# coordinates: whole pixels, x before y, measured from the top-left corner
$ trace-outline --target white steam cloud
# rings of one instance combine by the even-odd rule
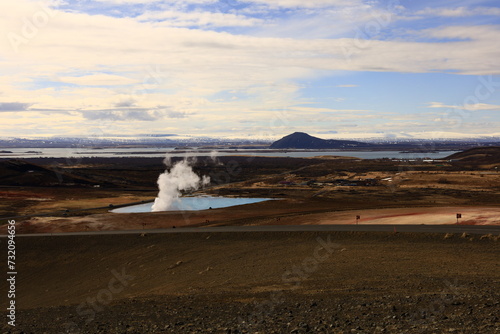
[[[214,150],[212,152],[211,150],[210,156],[210,160],[217,165],[221,165],[223,164],[219,161],[218,156],[218,151]]]
[[[172,165],[170,157],[168,155],[163,161],[167,168],[165,172],[160,175],[157,181],[159,188],[159,193],[153,204],[152,209],[153,212],[164,211],[175,208],[180,201],[181,191],[195,190],[210,183],[210,178],[207,176],[200,177],[193,172],[192,165],[196,160],[187,158]]]

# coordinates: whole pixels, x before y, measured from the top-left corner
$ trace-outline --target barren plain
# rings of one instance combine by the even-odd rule
[[[439,162],[313,158],[224,157],[215,162],[200,158],[194,168],[196,173],[210,176],[211,184],[198,193],[225,196],[273,198],[272,201],[234,207],[200,211],[116,214],[108,211],[123,205],[151,201],[157,194],[156,178],[165,169],[157,158],[83,159],[71,164],[59,159],[35,159],[28,161],[0,162],[3,177],[0,212],[3,218],[16,220],[18,262],[17,326],[13,329],[2,322],[3,332],[12,333],[430,333],[498,333],[500,292],[499,234],[367,232],[216,232],[152,234],[148,229],[256,225],[389,224],[396,225],[457,225],[456,213],[461,213],[458,226],[500,226],[500,181],[493,161],[459,159]],[[141,230],[127,235],[100,234],[119,230]],[[23,233],[50,233],[54,235],[22,237]],[[82,232],[86,235],[64,236],[60,232]]]

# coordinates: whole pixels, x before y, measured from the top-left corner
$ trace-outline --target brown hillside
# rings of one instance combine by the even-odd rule
[[[500,146],[496,146],[492,147],[480,147],[474,148],[448,156],[446,159],[454,160],[469,161],[473,161],[478,163],[489,164],[500,163]]]

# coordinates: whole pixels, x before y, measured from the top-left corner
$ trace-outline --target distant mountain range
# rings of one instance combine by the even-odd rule
[[[375,150],[432,152],[440,150],[459,151],[480,146],[500,146],[500,137],[468,139],[434,139],[398,138],[344,139],[340,140],[318,138],[302,132],[296,132],[274,142],[268,139],[209,137],[199,137],[187,135],[161,134],[141,135],[137,137],[130,135],[117,135],[62,137],[18,138],[0,138],[0,150],[9,150],[13,148],[131,148],[150,147],[163,148],[190,147],[205,148],[209,146],[213,148],[244,149],[258,149],[266,147],[274,149],[311,149],[358,150]]]
[[[494,147],[499,146],[500,142],[455,141],[410,141],[402,142],[398,141],[390,142],[364,142],[348,140],[323,139],[301,132],[295,132],[280,139],[272,143],[269,147],[271,149],[314,149],[358,150],[381,151],[386,150],[391,151],[395,151],[399,150],[405,153],[416,152],[424,153],[425,152],[433,152],[446,150],[455,151],[461,151],[475,147],[486,146]]]
[[[274,149],[338,149],[361,148],[372,148],[378,146],[374,144],[355,141],[345,140],[335,140],[331,139],[327,140],[315,137],[303,132],[296,132],[284,137],[279,140],[272,143],[269,148]]]

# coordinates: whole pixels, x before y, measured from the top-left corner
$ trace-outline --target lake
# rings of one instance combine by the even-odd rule
[[[171,209],[166,211],[195,211],[228,207],[240,205],[256,203],[271,200],[270,198],[242,198],[224,197],[202,196],[198,196],[196,197],[183,197],[179,198],[179,202]],[[114,213],[142,213],[151,212],[153,203],[142,204],[119,208],[110,211]]]
[[[100,157],[104,158],[117,157],[141,157],[164,158],[167,153],[172,157],[201,156],[210,156],[210,150],[202,152],[192,151],[184,152],[177,152],[172,148],[112,148],[102,149],[80,148],[6,148],[1,150],[11,151],[13,153],[0,153],[0,159],[17,158],[39,158],[43,157],[58,158],[70,158],[74,159],[88,157]],[[217,151],[217,156],[253,156],[276,157],[298,157],[307,158],[317,156],[338,156],[357,157],[363,159],[378,159],[382,158],[401,159],[416,159],[420,158],[441,159],[459,151],[445,151],[426,153],[417,152],[413,153],[402,153],[398,151],[323,151],[301,150],[288,151],[280,150],[261,150],[257,153],[253,150],[238,149],[240,150],[227,150]]]

